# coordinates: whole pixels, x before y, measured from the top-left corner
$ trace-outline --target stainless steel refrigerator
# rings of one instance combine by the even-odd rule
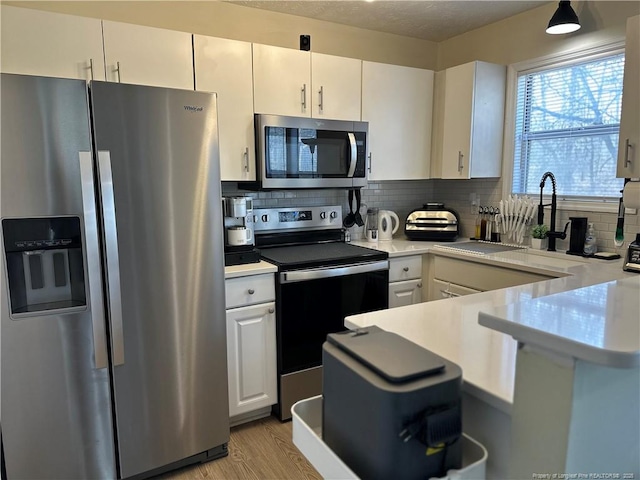
[[[1,434],[8,479],[66,478],[84,479],[147,476],[167,467],[225,456],[229,434],[224,297],[224,260],[215,94],[112,83],[73,80],[1,74],[1,158],[2,281],[1,296]]]

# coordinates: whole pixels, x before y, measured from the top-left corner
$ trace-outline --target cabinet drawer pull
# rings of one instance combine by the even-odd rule
[[[368,172],[371,173],[372,169],[372,153],[369,153],[368,156],[369,163],[368,164]]]
[[[320,86],[319,95],[319,111],[322,112],[323,112],[323,102],[324,98],[323,91],[323,86]]]
[[[275,310],[274,308],[269,308],[268,311],[268,313],[273,314]]]
[[[453,298],[458,297],[461,295],[456,293],[455,293],[447,289],[443,290],[442,289],[440,290],[444,298]]]
[[[246,147],[244,153],[244,160],[245,164],[244,168],[246,172],[249,172],[249,149],[250,148]]]
[[[419,283],[415,286],[418,288],[422,288],[422,283]]]
[[[409,271],[409,267],[405,266],[403,269],[404,272],[408,272]]]
[[[458,161],[458,171],[460,172],[462,171],[464,166],[463,163],[463,154],[460,150],[459,152]]]
[[[248,289],[248,293],[249,295],[253,295],[255,292],[255,290],[253,289]]]

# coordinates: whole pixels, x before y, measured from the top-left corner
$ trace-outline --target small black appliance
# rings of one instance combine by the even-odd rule
[[[586,236],[588,221],[588,217],[570,217],[571,224],[570,237],[570,246],[566,253],[569,254],[582,256],[583,254],[584,244]]]

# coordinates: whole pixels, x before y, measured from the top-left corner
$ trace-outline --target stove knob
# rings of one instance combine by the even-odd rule
[[[320,218],[324,220],[325,218],[326,220],[326,211],[325,213],[324,211],[320,213]]]
[[[267,214],[263,214],[261,217],[262,222],[266,222],[265,223],[269,221],[269,216]]]
[[[337,213],[336,211],[332,211],[330,215],[330,218],[333,219],[337,218]]]

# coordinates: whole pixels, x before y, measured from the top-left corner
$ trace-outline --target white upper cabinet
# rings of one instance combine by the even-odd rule
[[[429,70],[364,61],[362,72],[362,121],[369,121],[369,180],[389,180],[426,179],[430,178],[431,139],[434,71]]]
[[[188,33],[130,24],[108,21],[103,21],[104,53],[107,81],[186,89],[194,90],[192,49],[192,35]]]
[[[505,94],[506,80],[506,67],[484,62],[472,62],[447,69],[436,76],[436,96],[440,97],[436,106],[434,144],[434,177],[446,179],[464,179],[500,176],[503,140]]]
[[[304,117],[311,117],[312,92],[311,83],[311,64],[309,52],[258,44],[253,44],[254,113],[260,113]]]
[[[93,79],[105,80],[102,41],[101,21],[98,19],[60,14],[25,8],[19,8],[1,5],[1,55],[0,59],[2,72],[89,80]]]
[[[361,83],[362,61],[350,58],[315,53],[311,53],[312,93],[311,97],[312,105],[312,117],[342,120],[360,120],[361,110]]]
[[[194,35],[195,84],[197,90],[217,93],[218,105],[218,125],[220,149],[221,177],[222,181],[233,181],[256,180],[255,163],[252,70],[252,50],[251,43],[212,37]]]
[[[346,58],[260,44],[253,44],[254,112],[290,116],[350,120],[360,120],[361,76],[361,60]]]
[[[617,177],[624,178],[640,178],[640,172],[640,116],[640,16],[628,18],[625,52],[625,65],[619,142],[617,172]]]

